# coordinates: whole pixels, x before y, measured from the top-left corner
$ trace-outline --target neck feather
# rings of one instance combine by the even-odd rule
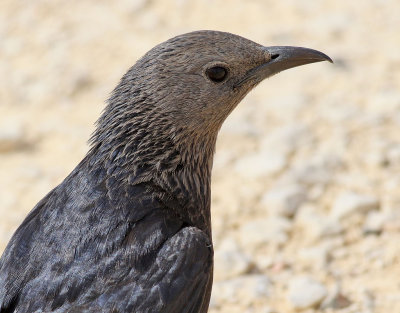
[[[187,223],[198,227],[210,233],[210,194],[211,172],[217,132],[199,133],[194,130],[177,127],[170,118],[155,111],[145,110],[137,112],[123,112],[117,107],[113,110],[106,110],[98,123],[98,127],[91,140],[92,146],[91,153],[96,155],[97,165],[105,168],[108,174],[118,173],[118,178],[121,183],[138,184],[147,184],[153,188],[158,199]]]

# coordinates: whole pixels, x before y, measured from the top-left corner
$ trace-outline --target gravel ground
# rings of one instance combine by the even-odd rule
[[[286,313],[297,312],[332,312],[377,313],[400,312],[400,52],[400,4],[398,0],[343,1],[331,0],[312,2],[290,0],[274,1],[183,1],[76,1],[24,1],[2,0],[0,4],[0,247],[2,251],[13,232],[33,206],[68,174],[87,151],[87,140],[110,92],[124,72],[142,55],[157,43],[178,34],[199,29],[214,29],[232,32],[266,45],[300,45],[318,49],[327,53],[335,60],[335,64],[321,63],[287,71],[262,83],[240,105],[226,122],[220,133],[214,167],[212,204],[215,253],[215,278],[210,313],[237,312]]]

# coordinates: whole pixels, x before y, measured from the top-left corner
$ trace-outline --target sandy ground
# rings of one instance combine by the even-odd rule
[[[339,1],[331,0],[312,2],[290,0],[274,1],[145,1],[33,1],[1,0],[0,8],[0,252],[4,249],[13,232],[33,206],[68,174],[85,154],[88,148],[86,142],[110,92],[124,73],[139,57],[156,44],[177,34],[200,29],[212,29],[232,32],[266,45],[300,45],[318,49],[327,53],[335,60],[335,64],[315,64],[285,72],[262,83],[246,98],[229,118],[220,133],[214,167],[213,186],[213,214],[216,273],[210,312],[259,312],[268,313],[315,312],[400,313],[400,57],[400,4],[399,0]]]

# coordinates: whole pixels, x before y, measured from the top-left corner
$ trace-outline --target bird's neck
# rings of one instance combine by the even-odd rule
[[[144,184],[150,188],[158,201],[162,202],[166,207],[174,211],[186,224],[195,226],[211,234],[210,207],[210,198],[211,172],[216,139],[216,134],[204,136],[182,130],[175,134],[171,127],[167,129],[141,129],[129,130],[129,136],[127,136],[128,130],[123,130],[110,136],[111,140],[94,142],[92,150],[93,157],[100,160],[105,169],[119,179],[121,184]]]

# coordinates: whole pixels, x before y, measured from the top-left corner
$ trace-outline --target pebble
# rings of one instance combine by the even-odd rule
[[[338,220],[334,219],[327,215],[324,215],[318,212],[318,208],[312,205],[306,205],[302,206],[296,218],[296,222],[303,228],[307,236],[312,240],[316,240],[333,237],[339,235],[343,233],[343,227]]]
[[[318,185],[323,186],[331,182],[333,178],[333,174],[336,170],[342,166],[342,160],[334,155],[324,156],[318,155],[310,160],[301,160],[296,163],[291,171],[291,175],[295,177],[296,181],[306,186],[311,186]]]
[[[255,248],[271,243],[283,244],[287,242],[288,238],[288,234],[291,229],[292,224],[290,220],[286,218],[280,217],[273,217],[271,218],[262,218],[256,219],[243,223],[239,230],[239,237],[243,246],[253,248]]]
[[[329,255],[328,250],[326,246],[318,245],[319,246],[314,246],[309,248],[305,248],[299,251],[299,255],[300,259],[301,259],[314,267],[321,268],[325,268],[327,264],[329,259]]]
[[[363,230],[364,234],[372,234],[379,235],[382,231],[385,223],[388,219],[387,215],[382,212],[378,211],[370,211],[367,216],[363,226]]]
[[[388,149],[386,157],[390,165],[396,165],[396,166],[400,165],[400,145],[398,144],[396,145],[394,145]]]
[[[144,8],[149,5],[150,1],[148,0],[137,0],[133,1],[125,0],[121,0],[123,1],[119,1],[116,5],[120,7],[121,10],[129,12],[133,14],[134,13],[136,13]]]
[[[265,299],[269,297],[271,290],[271,281],[267,276],[260,274],[252,274],[248,275],[245,275],[238,277],[217,282],[213,286],[212,300],[213,305],[218,306],[224,303],[234,303],[238,302],[242,305],[251,303],[258,299]]]
[[[296,309],[304,309],[316,307],[324,300],[328,293],[326,287],[319,282],[310,277],[306,276],[301,276],[292,279],[289,283],[288,290],[288,299],[292,307]]]
[[[260,131],[256,128],[252,122],[239,116],[233,115],[229,117],[229,118],[222,126],[220,131],[220,135],[218,136],[223,136],[227,134],[235,136],[244,136],[255,137],[260,135]]]
[[[332,292],[326,297],[322,303],[320,308],[326,310],[324,309],[329,309],[340,310],[346,308],[352,304],[352,301],[341,292],[339,287],[336,287],[333,292]]]
[[[70,97],[71,96],[76,95],[83,91],[89,87],[90,87],[93,82],[89,72],[87,70],[83,69],[78,69],[80,70],[76,70],[71,73],[69,78],[66,82],[65,90],[66,94]]]
[[[362,293],[362,301],[363,305],[367,312],[373,312],[373,311],[375,308],[375,300],[376,302],[375,296],[372,291],[368,289],[364,289]]]
[[[332,206],[331,211],[331,216],[337,219],[342,219],[347,217],[355,213],[362,213],[364,214],[372,210],[377,210],[379,207],[379,201],[377,197],[369,195],[366,195],[349,192],[346,191],[340,194],[336,199]]]
[[[312,134],[306,126],[300,125],[288,125],[276,129],[260,142],[260,146],[262,151],[270,152],[280,151],[285,154],[289,154],[293,153],[297,149],[302,146],[306,146],[311,144],[313,139]]]
[[[267,209],[271,215],[280,215],[286,217],[293,217],[296,213],[301,204],[307,199],[307,192],[305,188],[299,185],[291,185],[287,186],[278,187],[270,191],[263,196],[261,202]]]
[[[237,243],[231,238],[227,238],[217,247],[214,255],[215,271],[214,275],[216,280],[221,280],[231,278],[247,273],[251,269],[252,265],[249,258],[241,251]]]
[[[22,123],[14,121],[8,121],[1,124],[0,129],[0,153],[7,153],[15,151],[23,147],[25,143],[24,139],[25,135],[24,129]]]
[[[270,176],[278,173],[284,169],[287,163],[287,157],[284,153],[274,152],[271,151],[270,153],[265,152],[261,153],[257,153],[239,158],[235,165],[235,170],[244,177],[249,178],[257,178]]]

